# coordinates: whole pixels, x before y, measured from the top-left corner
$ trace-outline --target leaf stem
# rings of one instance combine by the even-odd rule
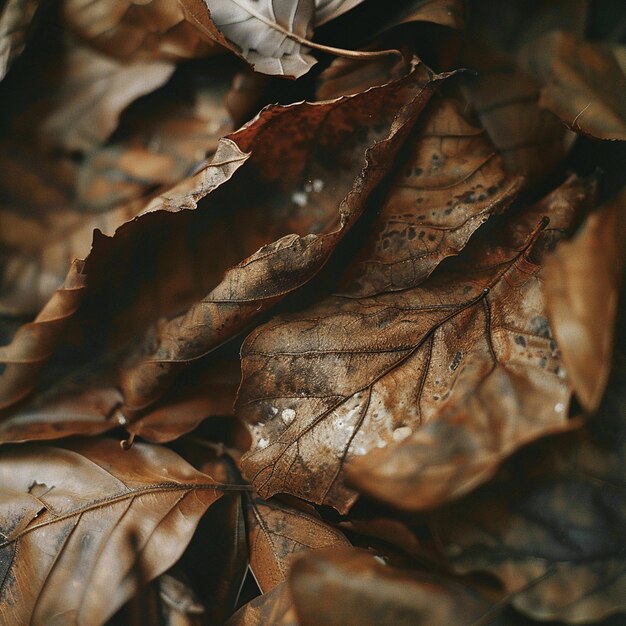
[[[268,26],[284,35],[288,38],[306,47],[318,50],[332,54],[336,56],[358,60],[366,60],[383,57],[394,54],[402,58],[402,53],[396,49],[391,49],[376,51],[360,51],[344,49],[317,43],[309,40],[293,32],[288,30],[240,0],[230,0],[235,4]]]

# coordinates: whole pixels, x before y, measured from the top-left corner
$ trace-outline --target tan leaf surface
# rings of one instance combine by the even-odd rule
[[[581,41],[568,32],[555,32],[529,43],[521,52],[521,61],[531,73],[537,76],[543,83],[539,105],[554,113],[572,130],[594,138],[608,140],[626,140],[626,78],[609,47],[600,44]]]
[[[57,623],[61,614],[64,622],[86,625],[101,624],[133,594],[138,582],[133,570],[139,566],[148,581],[165,571],[181,554],[207,508],[221,496],[219,484],[195,470],[173,452],[145,444],[124,452],[115,441],[102,440],[98,442],[75,444],[65,448],[21,447],[3,449],[0,455],[1,497],[4,503],[0,517],[2,566],[0,592],[0,618],[5,623]]]
[[[421,64],[406,79],[359,95],[328,102],[265,109],[257,120],[231,137],[243,151],[252,151],[248,165],[241,171],[237,190],[249,185],[256,186],[255,197],[229,200],[237,209],[231,219],[238,232],[239,247],[244,253],[237,257],[235,248],[224,252],[221,267],[213,264],[216,283],[211,292],[184,315],[163,323],[147,341],[144,350],[122,374],[122,385],[128,410],[139,410],[154,402],[167,388],[172,377],[189,361],[203,356],[245,328],[263,311],[312,278],[326,262],[336,246],[362,213],[367,198],[392,166],[394,157],[431,94],[438,76],[432,80]],[[216,239],[217,246],[224,240]]]
[[[243,460],[243,470],[263,498],[282,491],[347,512],[357,495],[345,485],[345,467],[355,464],[349,478],[361,488],[402,508],[420,508],[447,500],[490,476],[502,458],[519,446],[547,432],[569,428],[567,413],[570,391],[545,315],[540,269],[532,255],[570,226],[574,213],[587,201],[587,185],[574,179],[533,208],[489,222],[453,262],[420,286],[364,298],[330,297],[303,312],[281,316],[258,328],[246,339],[242,351],[242,381],[236,409],[238,415],[253,424],[254,446]],[[545,215],[552,216],[552,226],[542,235]]]
[[[150,0],[139,2],[131,0],[101,0],[94,2],[87,0],[63,0],[63,17],[72,30],[94,47],[111,56],[126,60],[142,61],[167,60],[176,61],[207,56],[221,52],[223,48],[208,36],[205,31],[197,27],[195,21],[187,19],[186,4],[192,7],[200,1],[184,0]]]
[[[447,626],[452,625],[469,626],[480,622],[492,609],[494,600],[468,587],[433,575],[393,568],[379,561],[373,554],[357,549],[336,549],[305,554],[296,561],[290,573],[289,585],[299,623],[303,626],[315,626],[322,624],[333,626],[376,624]]]
[[[595,411],[598,407],[609,377],[614,338],[614,328],[624,260],[626,237],[626,193],[622,192],[608,204],[588,217],[585,224],[572,240],[560,243],[554,253],[547,259],[545,287],[547,310],[572,386],[583,408],[589,412]]]
[[[285,580],[287,573],[295,555],[304,551],[351,545],[341,533],[319,519],[298,510],[284,506],[272,500],[267,501],[251,496],[248,502],[248,533],[250,549],[250,568],[262,592],[266,593]]]

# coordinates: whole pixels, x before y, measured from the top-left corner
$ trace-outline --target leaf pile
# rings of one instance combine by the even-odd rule
[[[104,625],[441,625],[622,624],[626,617],[626,309],[623,271],[626,248],[626,12],[620,3],[575,1],[407,0],[384,4],[371,0],[8,0],[0,5],[0,470],[0,623]]]

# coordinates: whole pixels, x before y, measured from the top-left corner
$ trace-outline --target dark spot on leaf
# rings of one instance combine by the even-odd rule
[[[524,337],[520,335],[519,335],[515,337],[515,343],[523,347],[526,347],[526,341]]]

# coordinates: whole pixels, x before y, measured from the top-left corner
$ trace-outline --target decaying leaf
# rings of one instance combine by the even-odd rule
[[[283,506],[273,500],[265,501],[259,498],[250,497],[248,504],[248,530],[250,549],[250,568],[262,592],[266,593],[285,580],[287,572],[294,557],[302,551],[345,546],[351,545],[342,534],[321,520],[295,509]]]
[[[167,388],[174,375],[189,361],[203,356],[245,328],[263,311],[312,278],[326,262],[333,250],[362,213],[366,200],[391,166],[395,155],[429,98],[439,77],[431,78],[421,64],[407,77],[395,83],[354,96],[327,102],[266,109],[255,122],[230,137],[242,151],[253,153],[248,163],[240,172],[238,184],[256,185],[256,203],[244,198],[232,218],[244,226],[238,232],[240,245],[250,254],[222,276],[217,267],[213,275],[222,279],[207,296],[190,308],[186,314],[164,323],[147,343],[145,350],[122,374],[122,385],[128,410],[141,410],[157,399]],[[151,210],[160,208],[164,200],[159,201]],[[206,194],[203,188],[197,196]]]
[[[373,554],[355,549],[336,549],[308,553],[297,560],[291,570],[289,584],[298,621],[301,626],[316,626],[320,624],[331,626],[366,624],[394,624],[410,626],[417,624],[471,626],[490,614],[495,600],[470,588],[451,581],[413,571],[404,571],[388,566]]]
[[[73,264],[64,284],[55,292],[34,321],[21,327],[8,345],[0,346],[0,410],[22,399],[31,391],[38,372],[50,357],[61,340],[68,323],[80,305],[85,287],[85,277],[82,260]]]
[[[522,61],[531,73],[535,74],[544,83],[539,104],[554,113],[571,129],[594,138],[609,140],[626,140],[626,78],[610,49],[599,44],[579,41],[570,33],[554,32],[528,44],[521,54]]]
[[[227,626],[263,626],[270,624],[277,626],[298,626],[300,622],[296,616],[290,596],[287,583],[282,583],[267,593],[261,595],[246,604],[227,622]]]
[[[138,445],[125,453],[112,439],[76,444],[63,448],[21,446],[2,450],[0,457],[2,511],[0,515],[0,548],[2,556],[0,618],[5,623],[54,623],[101,624],[133,594],[137,581],[133,574],[134,563],[139,563],[146,578],[151,579],[163,572],[179,557],[193,533],[200,517],[221,495],[219,484],[206,475],[199,473],[174,453],[162,447]],[[35,492],[33,485],[46,486]]]
[[[63,0],[63,17],[72,30],[92,45],[108,55],[127,60],[170,60],[175,61],[206,56],[220,52],[224,49],[207,35],[187,13],[199,4],[202,0],[151,0],[138,2],[131,0],[101,0],[95,3],[88,0]]]
[[[532,251],[541,249],[543,236],[550,242],[558,231],[570,228],[573,214],[587,203],[587,184],[573,179],[537,206],[495,224],[494,231],[482,230],[459,257],[420,286],[412,287],[408,277],[403,289],[361,297],[333,296],[301,313],[282,316],[257,329],[247,338],[242,350],[242,381],[236,413],[253,424],[254,448],[243,460],[244,472],[264,498],[283,491],[317,503],[330,504],[345,513],[357,495],[345,485],[344,466],[372,451],[412,436],[417,444],[404,457],[395,445],[358,463],[350,476],[358,486],[401,507],[420,508],[451,497],[491,475],[500,460],[518,446],[546,432],[568,428],[567,409],[571,392],[546,320],[538,265],[531,258]],[[475,208],[461,199],[457,207],[463,221]],[[537,228],[547,214],[554,220],[544,236]],[[431,462],[437,480],[426,471]],[[445,205],[435,212],[445,218]],[[491,193],[502,193],[501,182]],[[381,465],[381,455],[390,466]]]
[[[623,192],[605,207],[589,216],[584,226],[573,240],[560,243],[554,254],[549,257],[546,264],[546,281],[545,286],[548,315],[569,377],[575,392],[583,408],[590,412],[598,408],[609,376],[614,337],[614,327],[621,281],[626,240],[626,194]]]
[[[625,488],[626,464],[625,415],[622,395],[626,369],[622,352],[604,405],[592,427],[564,438],[555,438],[527,451],[511,469],[508,480],[502,480],[436,517],[434,524],[438,537],[455,569],[460,572],[489,570],[500,578],[517,609],[539,620],[559,619],[569,623],[588,623],[618,612],[626,613],[626,560],[624,555],[626,508]]]

